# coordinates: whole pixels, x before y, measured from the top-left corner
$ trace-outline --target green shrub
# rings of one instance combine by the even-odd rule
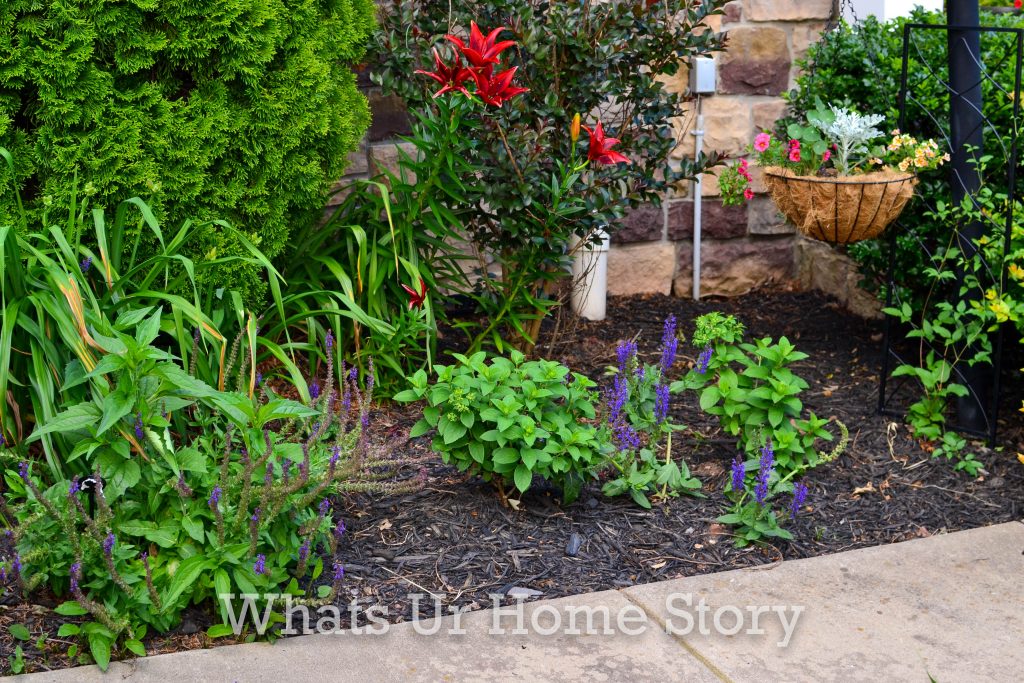
[[[412,428],[412,438],[436,429],[431,445],[446,463],[453,464],[460,470],[478,473],[487,481],[495,480],[501,491],[511,482],[520,493],[528,490],[536,474],[562,488],[564,503],[573,501],[600,461],[607,444],[595,425],[594,382],[554,361],[525,361],[521,353],[513,351],[509,358],[497,357],[488,362],[486,352],[479,352],[469,357],[456,353],[458,364],[453,366],[434,365],[438,380],[429,386],[426,372],[421,370],[410,378],[411,388],[395,395],[397,401],[427,400],[423,418]]]
[[[17,161],[14,178],[32,215],[41,213],[49,203],[68,204],[77,180],[94,205],[110,208],[135,195],[145,196],[159,220],[178,225],[186,219],[230,221],[268,256],[275,257],[287,247],[289,231],[318,219],[330,183],[343,172],[347,153],[357,145],[369,121],[368,108],[347,65],[360,58],[373,24],[373,4],[367,0],[219,0],[205,3],[95,2],[80,0],[58,3],[11,0],[0,4],[0,144],[9,148]],[[208,224],[189,252],[196,261],[246,254],[235,233]],[[202,277],[244,292],[250,302],[258,301],[263,290],[258,270],[236,261]],[[0,193],[0,225],[11,223],[18,212],[12,193]],[[150,233],[143,234],[142,250],[158,248]],[[0,168],[0,187],[10,188],[11,173]]]

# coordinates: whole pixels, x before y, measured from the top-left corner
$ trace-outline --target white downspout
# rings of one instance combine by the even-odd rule
[[[600,243],[589,249],[575,237],[570,247],[577,252],[572,264],[572,274],[573,288],[571,296],[572,308],[578,315],[592,321],[600,321],[605,319],[606,315],[608,253],[610,246],[610,236],[604,229],[597,232]]]
[[[701,260],[702,204],[702,174],[698,173],[695,180],[695,193],[693,203],[694,208],[693,227],[693,281],[692,286],[693,298],[696,302],[700,300]],[[704,118],[701,112],[701,98],[698,94],[696,101],[697,114],[696,119],[696,128],[692,133],[695,137],[695,148],[694,159],[698,158],[702,151],[704,133]]]

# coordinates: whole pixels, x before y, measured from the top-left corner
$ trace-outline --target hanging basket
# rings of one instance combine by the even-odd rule
[[[778,167],[764,168],[764,182],[772,199],[782,214],[807,237],[836,244],[847,244],[877,237],[897,218],[913,195],[917,179],[913,173],[882,171],[852,176],[825,177],[796,175],[791,171]]]

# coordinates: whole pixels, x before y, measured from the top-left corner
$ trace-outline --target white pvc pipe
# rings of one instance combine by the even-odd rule
[[[693,232],[693,281],[692,286],[693,298],[696,302],[700,300],[701,257],[702,209],[702,174],[697,174],[695,181]],[[695,160],[701,154],[704,134],[704,117],[700,112],[701,102],[699,96],[696,104],[698,112],[696,119],[696,128],[693,132],[695,139]]]
[[[585,245],[579,245],[579,238],[574,238],[572,246],[577,251],[572,267],[573,289],[571,296],[572,309],[579,315],[592,321],[604,320],[606,316],[607,284],[607,265],[610,237],[608,233],[602,230],[597,233],[600,243],[589,248]]]

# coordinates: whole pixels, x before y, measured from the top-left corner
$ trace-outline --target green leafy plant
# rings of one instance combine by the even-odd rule
[[[405,158],[402,163],[403,176],[419,178],[413,186],[392,175],[383,182],[359,181],[324,224],[310,227],[294,235],[294,253],[280,263],[285,286],[271,281],[273,301],[263,315],[262,335],[273,344],[261,343],[275,357],[295,363],[305,354],[311,367],[322,361],[317,343],[330,331],[337,341],[337,353],[363,369],[369,358],[374,358],[379,390],[390,394],[415,370],[429,366],[433,358],[438,314],[444,316],[433,304],[439,281],[456,281],[456,260],[448,258],[453,249],[443,238],[448,229],[444,217],[434,218],[430,206],[417,204],[429,196],[426,187],[439,180],[425,168],[444,158],[425,151],[421,165]],[[442,204],[431,201],[443,213]]]
[[[83,624],[64,624],[61,635],[83,637],[95,662],[105,669],[115,645],[143,656],[142,639],[150,628],[162,632],[174,626],[188,605],[214,602],[224,622],[210,629],[211,637],[232,633],[227,614],[231,594],[285,593],[315,602],[331,600],[343,576],[340,564],[329,570],[329,582],[314,589],[309,588],[325,569],[318,548],[332,557],[344,525],[333,525],[329,495],[342,491],[395,489],[384,481],[397,463],[369,457],[364,435],[370,394],[359,390],[351,373],[328,371],[322,391],[308,403],[282,398],[264,385],[256,394],[218,390],[191,376],[171,354],[153,346],[164,316],[159,309],[145,314],[129,313],[113,323],[92,319],[92,337],[104,347],[94,368],[76,376],[90,386],[84,401],[70,405],[32,433],[29,444],[57,432],[72,449],[62,455],[69,463],[82,463],[87,476],[50,480],[6,447],[0,453],[6,485],[4,516],[13,524],[14,554],[4,569],[26,593],[44,585],[66,600],[56,609],[60,615],[88,617]]]
[[[817,465],[822,457],[816,448],[817,440],[832,441],[833,435],[825,428],[829,421],[818,417],[812,412],[803,418],[803,404],[798,395],[809,385],[788,366],[809,356],[799,351],[784,336],[776,342],[769,338],[758,339],[753,343],[743,342],[744,326],[732,316],[714,312],[697,317],[692,342],[701,352],[696,365],[682,379],[672,383],[671,390],[675,392],[691,389],[699,391],[701,410],[718,417],[722,430],[737,438],[738,449],[749,456],[756,454],[768,441],[773,445],[774,465],[783,479],[794,472],[802,472]],[[756,460],[749,464],[756,468]]]
[[[411,436],[416,437],[433,431],[432,448],[461,471],[477,472],[487,481],[494,481],[504,498],[506,486],[511,484],[521,493],[529,490],[535,475],[562,488],[564,503],[575,501],[585,481],[592,478],[607,446],[595,424],[594,382],[554,361],[526,361],[522,353],[513,351],[508,358],[494,357],[489,362],[485,351],[469,356],[455,354],[456,365],[435,365],[436,381],[430,385],[426,372],[420,371],[409,378],[410,388],[397,394],[395,400],[406,402],[426,399],[423,416],[412,429]]]
[[[930,217],[951,227],[946,243],[934,252],[931,265],[923,272],[931,288],[920,311],[905,301],[883,310],[908,328],[907,338],[919,340],[917,362],[902,365],[894,370],[894,376],[909,376],[918,380],[922,390],[921,397],[907,407],[907,419],[917,437],[934,443],[933,455],[956,461],[956,468],[974,476],[983,465],[967,447],[966,440],[947,430],[947,414],[952,398],[969,396],[968,388],[953,378],[959,368],[991,363],[992,344],[989,336],[1002,324],[1015,324],[1020,339],[1024,340],[1024,307],[1021,296],[1024,291],[1024,270],[1017,264],[1024,253],[1024,228],[1017,215],[1024,207],[1016,205],[1008,250],[1005,240],[1006,216],[1009,208],[1007,196],[984,185],[973,198],[966,198],[958,207],[939,201]],[[972,246],[973,255],[965,256],[956,226],[981,223],[985,232]]]
[[[136,197],[121,204],[108,224],[106,213],[74,195],[66,207],[49,206],[39,217],[38,226],[28,211],[18,214],[16,224],[0,225],[0,304],[4,313],[0,331],[0,393],[9,398],[0,403],[0,430],[9,444],[21,444],[36,425],[48,424],[64,406],[81,400],[87,384],[82,378],[96,367],[102,347],[93,334],[96,321],[138,322],[159,306],[168,310],[155,334],[164,349],[174,349],[193,372],[218,389],[229,384],[228,343],[221,330],[235,328],[255,342],[255,322],[246,313],[238,293],[199,287],[202,274],[225,263],[241,262],[264,269],[272,279],[279,277],[266,257],[241,234],[235,236],[248,255],[194,261],[184,253],[209,224],[187,221],[174,232],[166,234],[147,204]],[[53,479],[84,473],[64,464],[59,454],[71,451],[59,431],[46,432],[39,443]],[[160,247],[156,254],[143,255],[141,232],[146,230]],[[8,151],[0,147],[0,154],[10,170],[15,165]],[[240,351],[237,340],[232,351],[234,365]],[[220,230],[232,232],[230,224],[220,222]]]
[[[205,6],[200,21],[193,7],[177,3],[101,3],[73,0],[58,6],[13,0],[0,6],[0,44],[4,44],[5,75],[0,84],[0,144],[9,148],[17,161],[13,172],[0,167],[0,185],[20,187],[33,222],[52,204],[65,205],[84,190],[96,206],[111,208],[132,197],[144,196],[161,223],[178,225],[189,219],[224,218],[237,228],[231,231],[209,222],[185,252],[195,261],[217,260],[217,267],[196,273],[201,282],[240,291],[250,307],[262,303],[265,284],[261,270],[245,259],[249,250],[238,238],[241,234],[272,258],[286,250],[291,230],[318,222],[330,186],[343,173],[348,153],[356,148],[369,122],[369,111],[349,66],[360,60],[374,23],[374,4],[366,0],[271,0],[255,4],[242,0],[227,0]],[[13,221],[21,209],[11,194],[0,195],[0,226]],[[162,245],[148,230],[138,234],[140,254],[160,253]]]

